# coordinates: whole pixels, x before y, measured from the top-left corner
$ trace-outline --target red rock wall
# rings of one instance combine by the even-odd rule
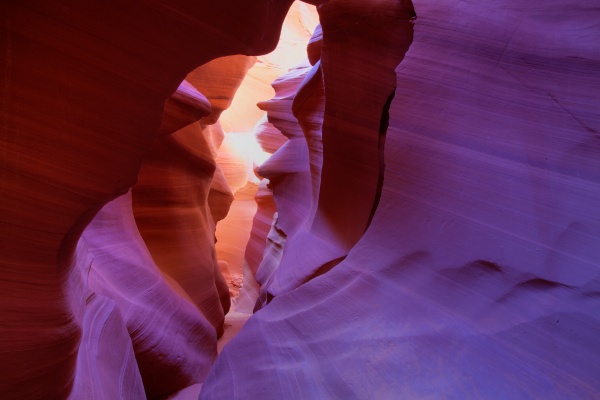
[[[106,391],[86,392],[88,398],[109,398],[124,386],[122,394],[140,394],[140,377],[132,370],[131,345],[127,345],[122,319],[109,301],[89,299],[89,309],[79,304],[88,291],[77,265],[88,261],[86,253],[74,252],[80,235],[95,215],[109,201],[125,193],[135,183],[142,158],[150,151],[159,131],[164,104],[188,72],[214,58],[229,54],[262,54],[275,47],[279,31],[290,1],[262,1],[249,3],[237,0],[222,2],[94,2],[66,1],[27,3],[1,2],[0,7],[0,48],[3,55],[2,63],[0,197],[0,310],[1,332],[0,394],[8,398],[63,398],[85,386],[87,378],[96,380],[94,386],[106,386]],[[94,353],[85,354],[88,348],[103,354],[108,339],[114,339],[114,359],[108,356],[104,373],[84,371],[82,366]],[[113,370],[115,363],[125,368],[128,383],[110,380],[122,377]],[[94,313],[107,319],[105,323],[90,319]],[[100,337],[96,327],[114,332]],[[157,362],[159,352],[146,361]],[[206,362],[193,367],[203,369]],[[158,393],[146,387],[150,394]]]

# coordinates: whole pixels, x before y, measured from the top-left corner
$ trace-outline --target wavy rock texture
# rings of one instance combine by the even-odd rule
[[[319,7],[322,25],[321,66],[325,93],[323,125],[323,165],[315,221],[306,225],[308,234],[320,233],[320,243],[310,245],[300,234],[288,237],[274,276],[287,279],[265,285],[274,298],[248,321],[238,336],[225,347],[202,388],[201,399],[241,398],[286,399],[314,398],[377,399],[418,398],[597,398],[600,394],[600,314],[600,246],[600,172],[599,104],[600,32],[593,22],[600,17],[598,7],[569,1],[484,3],[414,0],[418,18],[412,45],[396,70],[397,88],[389,109],[389,128],[385,109],[395,85],[387,80],[402,55],[369,48],[365,42],[397,49],[410,43],[410,30],[393,34],[395,27],[387,13],[401,2],[330,0]],[[319,276],[310,275],[327,245],[346,258]],[[380,146],[380,133],[385,133],[385,167],[381,182]],[[318,37],[308,51],[317,66],[318,45]],[[305,109],[299,106],[293,110],[301,124]],[[410,7],[399,14],[410,18]],[[377,183],[382,183],[378,202]],[[352,42],[353,53],[345,49]]]
[[[272,100],[258,104],[261,109],[267,111],[270,126],[280,132],[287,139],[267,161],[260,166],[257,173],[269,181],[268,186],[272,191],[277,212],[266,237],[261,237],[264,247],[261,261],[255,272],[256,281],[262,286],[257,307],[264,306],[270,297],[266,289],[283,256],[282,249],[288,237],[300,229],[310,211],[312,198],[310,166],[307,142],[300,126],[292,111],[295,95],[312,67],[308,64],[301,64],[273,82],[276,95]],[[265,129],[258,132],[258,138],[267,143],[280,143],[276,136],[271,133],[272,129]],[[254,249],[253,244],[249,242],[249,248]],[[255,231],[261,227],[256,225]]]
[[[192,124],[170,135],[159,138],[154,147],[142,164],[138,182],[133,189],[133,207],[137,226],[155,262],[164,273],[176,281],[210,321],[217,330],[222,330],[224,312],[229,308],[228,289],[219,273],[214,250],[214,225],[208,204],[208,197],[212,179],[216,166],[207,141],[203,135],[199,124]]]
[[[224,135],[217,121],[252,60],[245,56],[195,69],[217,57],[233,54],[259,55],[273,49],[290,0],[129,2],[44,1],[40,2],[0,2],[1,97],[0,111],[0,397],[10,399],[195,398],[209,399],[586,398],[600,398],[600,218],[599,9],[595,2],[514,0],[484,2],[413,0],[419,17],[412,32],[410,0],[315,0],[321,21],[307,48],[308,63],[275,83],[276,99],[263,103],[273,124],[261,126],[262,146],[276,154],[259,171],[270,177],[274,200],[264,181],[258,191],[259,208],[246,258],[262,285],[258,311],[226,347],[210,371],[229,294],[214,253],[214,223],[224,217],[234,196],[229,186],[240,169],[214,162]],[[234,130],[246,130],[254,124],[241,120]],[[139,184],[130,194],[143,162]],[[298,4],[292,18],[303,18]]]
[[[265,255],[265,250],[269,241],[268,236],[271,230],[277,210],[273,195],[273,187],[270,181],[264,177],[260,176],[259,169],[257,165],[254,170],[256,176],[261,178],[255,197],[257,208],[253,218],[251,231],[244,254],[244,258],[251,276],[255,277],[262,261]],[[266,114],[256,125],[253,133],[258,143],[265,152],[272,154],[276,152],[289,140],[281,131],[268,121]],[[277,258],[276,265],[279,265],[279,258]]]
[[[248,183],[236,192],[231,207],[228,212],[227,219],[219,223],[217,229],[217,241],[215,248],[222,273],[228,285],[231,299],[236,299],[243,284],[243,272],[245,248],[248,242],[252,226],[253,217],[257,209],[255,198],[257,187],[256,183]],[[219,237],[224,239],[218,240]]]
[[[176,281],[202,313],[213,325],[219,335],[223,332],[224,317],[230,306],[228,285],[220,273],[215,251],[215,223],[226,215],[234,196],[224,179],[224,171],[215,175],[217,150],[222,140],[222,133],[218,127],[202,130],[202,126],[215,124],[221,114],[230,104],[247,71],[255,61],[253,57],[237,56],[218,58],[187,74],[186,80],[207,98],[211,106],[211,113],[203,117],[200,123],[190,124],[170,135],[160,137],[141,165],[138,183],[133,187],[133,208],[139,230],[154,260],[163,273]],[[218,204],[219,208],[211,213],[210,204]],[[216,199],[209,200],[211,192]]]
[[[305,57],[304,48],[318,22],[318,15],[314,7],[296,0],[290,9],[284,21],[282,32],[278,46],[273,52],[257,58],[257,62],[248,72],[234,99],[230,108],[224,112],[220,120],[229,133],[226,137],[224,148],[231,144],[234,148],[234,152],[248,160],[248,180],[257,183],[259,179],[257,168],[268,155],[264,152],[272,154],[289,139],[266,120],[266,113],[255,106],[259,103],[265,102],[275,94],[271,84],[278,77],[297,64],[302,62]],[[243,285],[247,289],[252,286],[254,280],[252,276],[256,271],[260,263],[275,210],[271,190],[273,186],[266,180],[255,187],[258,212],[243,215],[234,211],[237,207],[234,201],[232,211],[225,220],[220,223],[217,232],[217,255],[229,264],[232,276],[240,273],[244,270],[245,277],[251,279]],[[248,242],[247,217],[254,217],[248,246],[243,242]],[[251,145],[245,138],[253,135],[263,151],[259,151],[256,144]],[[239,243],[237,257],[232,254],[234,243]],[[239,233],[232,236],[232,229],[226,228],[235,226]],[[250,211],[248,207],[244,212]],[[255,298],[250,302],[255,303]]]
[[[245,251],[244,257],[250,271],[255,275],[263,259],[267,237],[270,231],[276,211],[276,206],[274,201],[272,192],[268,187],[268,180],[262,180],[257,189],[255,200],[257,204],[257,211],[253,218],[252,227],[247,245]]]
[[[215,358],[216,332],[202,313],[208,310],[195,307],[188,293],[168,274],[161,274],[139,232],[133,216],[131,191],[106,204],[86,228],[79,241],[70,281],[67,289],[82,336],[71,398],[128,398],[161,397],[202,381]],[[190,124],[211,113],[210,102],[194,88],[184,81],[166,103],[160,134],[170,134],[169,129]],[[210,290],[205,291],[210,295],[216,296]]]
[[[139,232],[133,217],[131,193],[127,193],[107,204],[87,227],[78,243],[77,258],[81,282],[73,282],[71,294],[74,302],[82,302],[84,319],[80,323],[83,331],[72,398],[144,398],[144,394],[152,398],[164,396],[203,380],[216,356],[216,331],[180,285],[174,279],[165,276],[155,264]],[[87,286],[87,292],[84,296],[75,291],[82,286]],[[120,347],[124,347],[129,352],[123,352]]]
[[[233,307],[242,285],[242,280],[245,248],[248,242],[252,225],[252,221],[257,208],[254,198],[257,190],[257,184],[249,181],[249,173],[252,163],[252,156],[258,147],[252,136],[252,132],[244,133],[225,134],[224,139],[219,149],[216,159],[217,164],[223,171],[223,182],[231,197],[232,202],[227,209],[227,215],[219,220],[215,234],[216,240],[215,249],[221,271],[228,285]],[[222,209],[222,198],[215,198],[215,204]],[[213,187],[210,188],[213,194],[215,181],[213,178]],[[214,205],[211,201],[211,210]]]
[[[223,114],[220,120],[226,132],[236,133],[253,131],[256,123],[265,113],[255,106],[259,102],[270,99],[274,94],[271,84],[276,78],[285,73],[290,68],[304,60],[306,42],[318,23],[318,15],[314,7],[297,0],[292,4],[284,21],[277,46],[271,53],[257,57],[257,62],[248,72],[231,105]]]
[[[263,280],[267,277],[256,278],[263,284],[261,302],[290,290],[332,267],[344,258],[366,229],[380,195],[383,172],[383,145],[385,130],[383,124],[396,84],[394,69],[402,59],[412,40],[412,11],[399,3],[377,2],[362,8],[358,2],[337,1],[324,4],[318,8],[322,28],[315,31],[309,50],[315,64],[305,81],[293,86],[293,79],[283,78],[291,86],[284,95],[288,101],[287,111],[299,117],[300,125],[293,115],[293,121],[278,125],[280,108],[286,108],[286,100],[278,96],[273,99],[275,106],[269,108],[269,120],[286,135],[297,135],[299,140],[289,140],[259,172],[263,175],[272,175],[271,170],[285,169],[290,172],[287,179],[299,179],[303,182],[287,183],[297,189],[283,189],[286,195],[278,197],[275,189],[275,199],[280,210],[277,227],[288,236],[294,235],[294,240],[288,240],[281,264],[273,274],[268,274],[268,284]],[[301,83],[298,100],[293,100]],[[321,158],[321,152],[328,153],[329,157]],[[309,162],[307,142],[311,145]],[[305,138],[300,133],[303,127]],[[305,172],[301,179],[299,172]]]
[[[90,266],[86,253],[74,252],[82,232],[105,203],[127,192],[137,179],[140,162],[151,149],[161,127],[161,118],[165,103],[188,72],[214,58],[230,54],[264,54],[275,47],[281,25],[291,0],[248,2],[236,0],[221,2],[107,2],[97,3],[64,0],[39,3],[1,2],[0,7],[0,47],[4,60],[1,64],[2,88],[1,102],[0,223],[0,393],[7,398],[64,398],[92,378],[98,391],[86,390],[86,398],[119,398],[118,393],[135,397],[141,393],[140,376],[134,371],[132,347],[124,328],[129,317],[116,309],[111,301],[91,296],[85,308],[81,303],[88,291],[80,269]],[[207,338],[191,327],[206,326],[198,315],[183,322],[188,328],[163,336],[164,340],[197,342],[197,337]],[[161,356],[169,358],[184,349],[175,345],[177,352],[163,355],[157,350],[144,365],[159,362]],[[203,370],[207,364],[203,349],[190,355],[203,359],[192,368]],[[97,371],[86,371],[86,362],[99,364]],[[185,113],[186,101],[174,107]],[[165,334],[156,322],[156,336]],[[107,338],[114,358],[106,353]],[[187,360],[177,367],[186,371]],[[122,375],[112,368],[123,368]]]

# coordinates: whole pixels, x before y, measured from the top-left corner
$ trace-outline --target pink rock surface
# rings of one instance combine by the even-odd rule
[[[269,180],[274,196],[277,209],[281,212],[278,225],[288,236],[298,229],[308,213],[311,203],[310,172],[308,158],[308,148],[302,129],[292,111],[292,106],[296,92],[310,69],[310,65],[305,64],[297,67],[274,81],[273,85],[276,95],[272,100],[258,104],[261,109],[267,111],[269,122],[289,139],[257,170],[259,175]]]
[[[256,57],[250,57],[243,55],[234,55],[215,59],[208,63],[204,64],[190,72],[185,79],[206,96],[211,105],[212,111],[211,115],[203,119],[203,124],[208,125],[215,124],[219,118],[222,112],[226,110],[232,103],[235,93],[245,77],[248,70],[256,62]]]
[[[83,309],[76,315],[83,315],[80,325],[83,331],[72,398],[144,398],[144,393],[150,398],[161,397],[203,381],[216,355],[216,332],[207,319],[179,283],[158,268],[140,235],[133,216],[131,194],[128,193],[108,203],[87,227],[78,243],[76,268],[81,276],[71,286],[71,297]],[[82,286],[88,290],[86,295],[77,292]]]
[[[79,240],[72,267],[73,271],[67,289],[73,312],[82,331],[71,398],[128,398],[161,397],[202,381],[215,358],[216,332],[180,285],[168,276],[163,276],[151,256],[139,232],[133,216],[131,191],[106,204],[87,227]],[[184,81],[166,103],[160,134],[171,134],[171,130],[189,124],[211,113],[210,103],[196,89]],[[184,336],[177,332],[188,332]]]
[[[263,150],[264,150],[268,153],[274,153],[289,139],[280,133],[281,131],[273,126],[267,119],[258,124],[255,130],[255,133],[257,141]]]
[[[159,132],[160,135],[168,135],[192,123],[197,121],[201,118],[210,115],[212,111],[211,104],[207,98],[188,82],[184,80],[173,94],[169,98],[165,104],[161,126]]]
[[[413,43],[397,69],[397,85],[385,141],[385,171],[379,204],[364,234],[356,229],[365,222],[365,199],[372,194],[375,174],[365,170],[353,175],[354,188],[325,178],[329,167],[336,173],[356,170],[327,147],[328,134],[362,117],[362,112],[323,125],[323,170],[318,207],[348,201],[339,225],[333,212],[330,233],[321,239],[351,247],[345,259],[326,272],[291,290],[285,283],[266,307],[251,317],[238,336],[225,347],[203,387],[200,399],[235,398],[291,399],[312,398],[377,399],[418,398],[595,398],[600,396],[600,313],[600,212],[599,102],[600,32],[591,21],[599,19],[598,8],[574,2],[501,1],[493,4],[414,0],[418,15]],[[304,276],[319,250],[304,244],[291,254],[296,237],[288,237],[276,275],[285,270]],[[375,114],[368,90],[362,97],[349,95],[357,68],[348,68],[339,76],[346,85],[344,107],[353,104],[366,115]],[[325,114],[340,101],[329,98],[326,61],[328,26],[322,19]],[[321,6],[332,16],[351,4],[369,20],[368,2],[330,1]],[[363,161],[367,151],[351,160],[364,167],[378,157]],[[346,65],[361,59],[359,51],[346,55]],[[364,188],[365,194],[347,199],[343,194]],[[357,214],[347,212],[358,203],[364,203]],[[375,65],[381,58],[371,54],[367,59]],[[348,235],[341,227],[353,224]],[[386,1],[372,1],[369,5],[383,5]],[[350,142],[341,152],[353,150]]]
[[[213,221],[217,223],[225,218],[233,201],[233,192],[228,180],[227,173],[224,171],[223,164],[217,161],[218,156],[225,134],[218,120],[215,124],[211,125],[205,126],[202,132],[210,151],[212,159],[215,161],[215,170],[212,176],[208,197],[208,204]]]

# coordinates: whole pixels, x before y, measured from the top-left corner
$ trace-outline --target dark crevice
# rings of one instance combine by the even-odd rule
[[[347,256],[342,256],[326,263],[317,268],[313,273],[301,281],[300,286],[328,272],[343,261]],[[275,296],[267,290],[263,291],[261,290],[258,298],[253,309],[253,313],[255,313],[270,303],[275,297]]]
[[[379,174],[376,192],[373,204],[365,230],[369,227],[371,223],[379,204],[381,197],[384,180],[385,168],[385,159],[384,155],[386,135],[389,124],[389,118],[390,120],[389,112],[392,102],[395,96],[395,88],[388,97],[388,98],[383,108],[380,122],[379,133],[378,151],[379,165]]]
[[[253,309],[253,313],[257,312],[263,308],[271,302],[275,296],[272,293],[268,292],[270,291],[260,290],[258,297],[256,301]]]
[[[502,268],[497,264],[493,262],[485,260],[477,260],[467,265],[469,266],[469,267],[483,271],[490,272],[502,272]]]
[[[313,279],[326,273],[342,262],[346,257],[347,256],[343,256],[338,258],[337,258],[326,263],[317,268],[314,272],[303,280],[301,284],[307,283]]]
[[[542,290],[548,290],[558,288],[566,288],[570,289],[573,287],[561,283],[541,278],[535,278],[519,283],[518,287],[531,289],[535,291]]]

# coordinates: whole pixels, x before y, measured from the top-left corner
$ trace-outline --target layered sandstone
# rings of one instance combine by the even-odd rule
[[[413,1],[418,14],[413,42],[396,69],[395,83],[386,83],[390,73],[361,74],[382,67],[395,58],[379,48],[376,54],[356,44],[353,52],[343,51],[353,34],[397,48],[410,43],[410,29],[394,38],[392,25],[372,24],[402,2],[330,1],[320,6],[322,40],[316,34],[308,53],[313,65],[321,64],[324,88],[323,159],[320,180],[316,214],[305,235],[290,235],[274,260],[272,279],[263,286],[268,304],[258,311],[219,357],[203,388],[201,399],[257,397],[268,399],[295,398],[395,399],[400,398],[596,398],[600,392],[599,342],[600,234],[600,164],[598,80],[600,34],[591,21],[599,17],[597,7],[571,2],[503,2],[491,4]],[[337,265],[326,264],[334,255],[346,255]],[[306,109],[294,107],[300,126]],[[381,129],[366,130],[378,115]],[[288,208],[281,208],[278,219],[291,218]],[[306,241],[310,234],[319,234],[320,243]],[[295,196],[290,186],[280,197]],[[387,3],[386,13],[374,10]],[[410,7],[400,14],[410,18]],[[377,66],[356,66],[366,61]],[[384,93],[388,96],[389,122]]]
[[[4,59],[2,63],[0,198],[0,308],[1,334],[0,390],[6,398],[64,398],[89,377],[93,377],[90,385],[106,387],[106,392],[85,390],[91,398],[106,398],[118,392],[119,383],[115,363],[127,370],[127,393],[140,393],[140,379],[134,370],[131,344],[119,311],[103,300],[90,299],[90,309],[81,305],[85,298],[71,297],[72,293],[84,296],[88,291],[85,281],[77,278],[88,265],[86,254],[75,250],[82,232],[98,212],[111,200],[127,192],[136,181],[141,161],[151,149],[159,133],[165,103],[188,72],[212,59],[229,54],[263,54],[275,47],[283,19],[291,1],[228,2],[163,2],[147,4],[112,2],[92,3],[67,0],[32,4],[4,2],[0,5],[0,45]],[[172,337],[157,329],[155,339],[197,341],[197,320],[185,329],[175,330]],[[94,354],[106,355],[107,363],[101,375],[80,369],[85,360]],[[162,357],[159,350],[146,360],[135,359],[140,369],[148,367]],[[176,99],[176,107],[187,117],[188,102]],[[107,355],[104,343],[109,339],[116,358]],[[193,368],[206,369],[206,358]]]
[[[254,59],[244,55],[207,63],[230,54],[258,55],[273,49],[290,0],[150,3],[60,1],[30,4],[0,2],[2,96],[0,100],[0,388],[1,398],[200,398],[204,399],[599,398],[600,300],[600,150],[598,6],[573,1],[502,0],[490,3],[411,0],[314,0],[321,21],[307,46],[307,60],[274,82],[275,98],[259,103],[270,119],[255,129],[262,147],[274,156],[258,168],[258,210],[245,255],[248,282],[256,279],[261,286],[255,314],[217,358],[217,342],[230,296],[214,246],[215,224],[226,216],[236,188],[246,185],[240,161],[219,147],[227,132],[250,130],[261,110],[239,110],[217,122]],[[239,92],[250,97],[267,92],[256,83],[274,74],[266,57]],[[291,19],[306,18],[297,3]],[[242,257],[228,254],[231,263],[239,264]],[[294,27],[283,36],[293,42]]]

